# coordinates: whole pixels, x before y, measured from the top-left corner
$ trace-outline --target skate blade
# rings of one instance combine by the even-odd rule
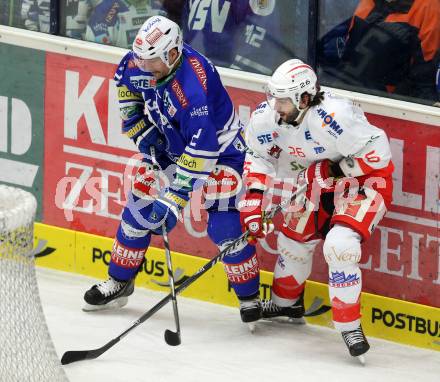
[[[286,321],[289,323],[296,325],[305,325],[306,323],[305,319],[303,318],[305,317],[302,317],[298,318],[290,318]]]
[[[254,322],[248,322],[250,323],[246,323],[249,329],[252,334],[255,333],[256,329],[256,323]]]
[[[366,362],[365,356],[364,355],[360,355],[355,357],[359,362],[362,366],[365,366]]]
[[[121,308],[125,306],[128,302],[128,297],[121,297],[119,298],[114,300],[106,304],[102,305],[93,305],[86,303],[85,304],[82,309],[85,312],[89,312],[107,310],[113,310]]]
[[[304,317],[296,318],[279,317],[276,317],[272,318],[262,318],[262,320],[269,322],[279,323],[283,324],[298,325],[305,325],[306,323]]]

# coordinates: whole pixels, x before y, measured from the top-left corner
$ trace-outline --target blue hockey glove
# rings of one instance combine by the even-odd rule
[[[135,138],[134,141],[140,152],[140,153],[150,155],[150,146],[155,146],[157,153],[162,153],[166,147],[165,142],[165,138],[156,126],[152,125],[144,132]]]
[[[152,210],[150,214],[147,218],[148,224],[148,229],[154,234],[162,234],[162,225],[165,224],[167,232],[171,231],[176,225],[180,210],[184,208],[190,197],[186,194],[181,194],[175,191],[168,189],[166,189],[159,198],[154,201],[152,205]]]

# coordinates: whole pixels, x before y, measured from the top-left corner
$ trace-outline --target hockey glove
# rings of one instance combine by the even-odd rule
[[[150,155],[150,146],[155,146],[157,153],[162,153],[165,149],[165,138],[155,125],[151,125],[147,130],[135,138],[133,139],[140,152],[140,153]]]
[[[296,204],[302,204],[305,202],[305,198],[312,201],[316,206],[322,193],[334,192],[336,180],[333,176],[335,171],[334,167],[338,165],[327,159],[324,160],[319,161],[312,164],[298,174],[297,180],[298,188],[306,184],[304,191],[296,196]]]
[[[153,202],[151,214],[147,217],[148,227],[153,234],[162,234],[162,225],[165,225],[167,232],[171,231],[177,223],[177,220],[179,216],[179,212],[184,208],[190,197],[186,194],[182,194],[170,189],[165,189],[161,196]]]
[[[259,190],[249,190],[243,199],[239,202],[238,207],[240,214],[240,220],[243,232],[249,229],[250,235],[248,238],[249,244],[255,245],[258,239],[263,238],[274,229],[271,221],[264,221],[264,213],[262,210],[263,192]]]

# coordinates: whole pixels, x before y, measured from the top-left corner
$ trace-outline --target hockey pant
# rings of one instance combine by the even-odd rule
[[[148,175],[150,170],[147,165],[146,170],[142,170],[142,180],[138,185],[134,183],[133,190],[128,197],[129,201],[124,209],[121,221],[117,231],[112,251],[111,260],[109,267],[109,275],[118,280],[127,280],[135,277],[138,270],[144,260],[145,254],[150,243],[151,235],[146,228],[146,217],[150,214],[155,195],[150,186],[155,187],[150,178],[155,174]],[[247,244],[223,259],[225,269],[229,282],[239,298],[259,294],[259,265],[254,246]],[[235,197],[231,197],[229,201],[229,208],[219,210],[216,206],[220,205],[224,207],[226,203],[215,203],[208,211],[208,226],[207,230],[209,237],[220,250],[236,239],[242,234],[238,211],[234,208],[235,202]]]
[[[312,264],[312,258],[316,245],[324,237],[323,254],[329,268],[329,293],[332,306],[333,321],[336,329],[340,331],[352,330],[358,327],[360,323],[360,296],[362,285],[362,275],[358,264],[361,258],[361,242],[370,236],[374,228],[385,214],[386,208],[378,192],[366,188],[352,203],[337,204],[337,207],[325,205],[325,200],[316,210],[307,206],[301,211],[287,216],[282,231],[278,237],[278,247],[279,257],[274,272],[274,278],[272,290],[272,297],[275,303],[281,306],[288,306],[293,304],[300,296],[304,289],[305,283],[311,272]],[[331,204],[333,204],[333,194],[327,194],[331,196]]]

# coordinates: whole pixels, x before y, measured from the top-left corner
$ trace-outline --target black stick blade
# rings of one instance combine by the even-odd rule
[[[164,337],[167,344],[171,346],[177,346],[181,344],[181,341],[180,332],[174,332],[170,330],[167,329],[164,334]]]
[[[123,334],[115,338],[100,348],[91,350],[77,351],[68,351],[64,353],[61,360],[61,364],[63,365],[79,361],[90,359],[95,359],[97,358],[117,343],[119,342],[122,337],[126,335],[127,332],[124,332]]]
[[[79,361],[84,360],[88,358],[87,355],[90,351],[68,351],[63,354],[63,355],[61,359],[61,364],[64,365]]]

